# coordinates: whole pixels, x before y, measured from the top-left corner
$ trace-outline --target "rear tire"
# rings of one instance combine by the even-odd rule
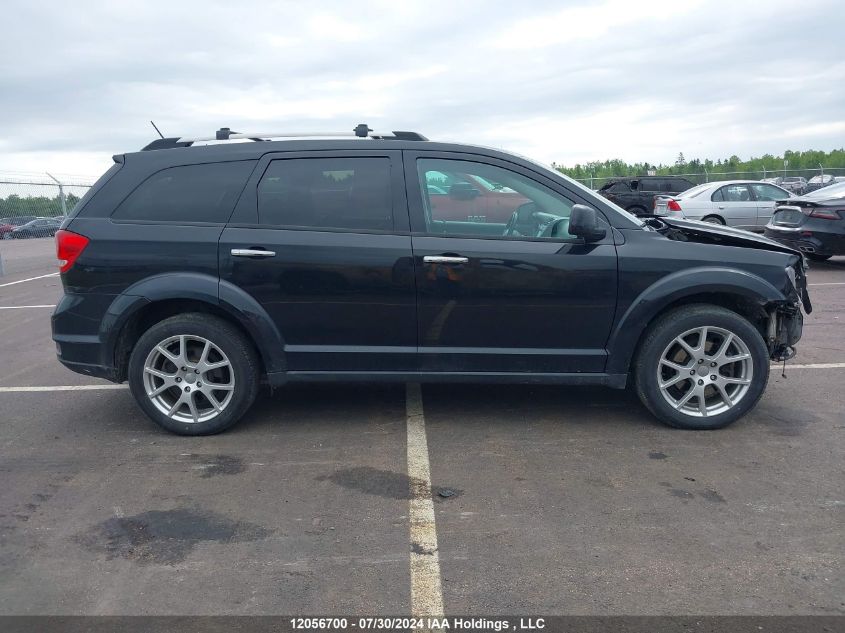
[[[724,220],[720,217],[715,215],[711,215],[703,218],[702,221],[713,224],[720,225],[724,226],[726,224]]]
[[[630,213],[636,216],[641,216],[647,214],[647,210],[640,206],[632,206],[626,209]]]
[[[164,320],[151,327],[139,339],[130,356],[128,370],[128,380],[131,391],[142,410],[162,428],[180,435],[208,435],[218,433],[235,424],[251,406],[257,394],[260,374],[258,358],[252,345],[238,329],[226,321],[215,316],[199,313],[185,313]]]
[[[743,317],[722,307],[705,304],[696,304],[678,308],[665,314],[649,327],[635,359],[633,372],[637,394],[643,403],[660,421],[675,428],[699,430],[719,429],[733,423],[753,408],[765,391],[769,375],[769,354],[762,337],[755,327]]]
[[[822,255],[815,253],[805,253],[809,260],[816,262],[821,262],[829,260],[833,255]]]

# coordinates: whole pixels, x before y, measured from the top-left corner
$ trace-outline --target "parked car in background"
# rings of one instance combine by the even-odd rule
[[[808,182],[803,193],[808,193],[825,187],[834,184],[835,180],[834,176],[830,174],[825,174],[812,177]]]
[[[684,178],[675,176],[641,176],[610,179],[598,190],[599,194],[631,213],[639,216],[652,214],[656,196],[672,196],[680,193],[694,186],[692,182]]]
[[[517,208],[530,201],[526,197],[500,183],[492,182],[477,175],[463,173],[458,170],[428,171],[426,185],[431,207],[433,219],[447,221],[491,222],[495,223],[508,221]]]
[[[17,227],[37,219],[37,216],[18,216],[16,217],[12,217],[0,218],[0,239],[12,239],[12,231]]]
[[[796,195],[800,195],[804,193],[807,187],[807,179],[799,176],[785,176],[779,178],[779,182],[773,183]]]
[[[829,186],[790,200],[778,203],[771,221],[766,227],[765,236],[802,251],[810,260],[823,261],[835,255],[845,255],[845,182]]]
[[[747,230],[762,231],[772,216],[776,201],[788,199],[792,197],[789,191],[775,185],[758,181],[737,181],[714,182],[697,186],[671,198],[660,198],[656,200],[654,214],[660,216],[694,219],[715,224],[726,225]]]
[[[64,217],[59,218],[38,218],[20,226],[14,228],[10,233],[12,239],[22,239],[42,237],[52,237],[59,229]]]

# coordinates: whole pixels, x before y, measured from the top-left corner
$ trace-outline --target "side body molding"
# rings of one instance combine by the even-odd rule
[[[717,267],[699,267],[679,271],[662,277],[636,297],[618,320],[608,342],[608,363],[605,371],[612,374],[627,373],[635,349],[649,322],[665,307],[685,297],[706,293],[730,294],[755,302],[762,307],[770,303],[787,300],[783,293],[770,283],[757,275],[736,269]]]
[[[100,339],[103,343],[103,354],[111,354],[118,350],[119,339],[124,328],[133,316],[150,303],[169,300],[192,300],[210,304],[226,312],[248,332],[261,356],[271,384],[278,384],[284,381],[285,364],[283,339],[275,325],[261,305],[250,295],[233,285],[212,276],[199,273],[166,273],[146,278],[136,283],[114,298],[102,320],[99,332]],[[115,367],[115,358],[102,358],[104,366]]]

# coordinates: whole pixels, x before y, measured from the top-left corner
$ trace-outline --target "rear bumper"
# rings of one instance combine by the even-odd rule
[[[845,234],[818,231],[805,226],[794,229],[767,225],[763,235],[802,252],[823,255],[845,255]]]
[[[57,305],[51,319],[52,338],[56,344],[57,356],[60,363],[77,373],[119,382],[118,373],[113,365],[113,354],[109,352],[101,340],[100,329],[102,318],[113,298],[109,295],[65,294]]]

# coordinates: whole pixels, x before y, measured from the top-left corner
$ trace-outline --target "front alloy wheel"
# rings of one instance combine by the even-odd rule
[[[724,413],[740,403],[748,392],[753,376],[753,361],[748,347],[739,336],[723,328],[705,326],[689,330],[676,337],[664,350],[657,369],[657,380],[663,398],[675,409],[687,415],[698,417],[706,417]]]
[[[634,362],[633,370],[636,389],[641,400],[654,415],[670,426],[687,429],[714,429],[726,426],[737,420],[755,406],[766,388],[769,372],[769,353],[761,335],[755,326],[740,314],[719,306],[704,304],[696,304],[677,308],[663,315],[648,327]]]

